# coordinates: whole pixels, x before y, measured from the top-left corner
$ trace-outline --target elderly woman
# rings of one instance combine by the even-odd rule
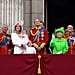
[[[50,43],[50,47],[53,47],[53,54],[66,54],[68,50],[68,44],[66,39],[64,37],[63,39],[64,32],[65,34],[64,29],[59,28],[55,30],[55,36],[54,41],[53,39]]]

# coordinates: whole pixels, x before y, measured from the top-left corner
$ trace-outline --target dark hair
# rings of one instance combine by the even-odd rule
[[[19,32],[23,31],[22,30],[21,24],[20,26],[18,22],[15,26],[15,30],[16,32],[16,28],[18,24],[20,28]]]
[[[44,27],[44,22],[42,21],[39,22],[43,24]]]

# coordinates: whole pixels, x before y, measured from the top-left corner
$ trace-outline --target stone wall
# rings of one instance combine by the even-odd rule
[[[23,28],[27,28],[25,29],[29,30],[33,27],[34,19],[36,18],[40,18],[38,19],[43,20],[43,13],[44,15],[43,8],[44,10],[43,5],[44,0],[0,0],[0,29],[2,24],[5,24],[9,25],[9,32],[8,30],[9,33],[13,32],[13,28],[17,21],[22,20],[24,20],[24,23]]]
[[[40,18],[38,19],[43,20],[43,8],[44,10],[43,5],[43,1],[45,0],[25,0],[24,3],[24,18],[25,22],[24,20],[25,24],[24,22],[24,28],[29,29],[30,30],[33,26],[35,17],[36,18]]]

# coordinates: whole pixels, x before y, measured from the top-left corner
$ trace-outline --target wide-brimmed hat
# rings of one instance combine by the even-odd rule
[[[20,25],[22,26],[24,23],[24,21],[23,20],[19,20],[15,25],[19,24]]]
[[[17,23],[12,26],[12,30],[15,31],[15,27],[16,25],[20,25],[21,27],[21,29],[24,23],[24,21],[22,20],[20,20],[16,22]]]
[[[60,28],[56,29],[55,30],[55,37],[59,31],[60,32],[64,35],[65,32],[64,29]]]

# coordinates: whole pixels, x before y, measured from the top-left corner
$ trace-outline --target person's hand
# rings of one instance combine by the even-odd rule
[[[38,47],[37,50],[40,51],[41,51],[41,47]]]
[[[32,46],[32,42],[30,40],[27,45],[30,46]]]
[[[10,48],[8,51],[8,54],[11,54],[12,50]]]
[[[24,45],[22,43],[20,48],[23,49],[24,47]]]

